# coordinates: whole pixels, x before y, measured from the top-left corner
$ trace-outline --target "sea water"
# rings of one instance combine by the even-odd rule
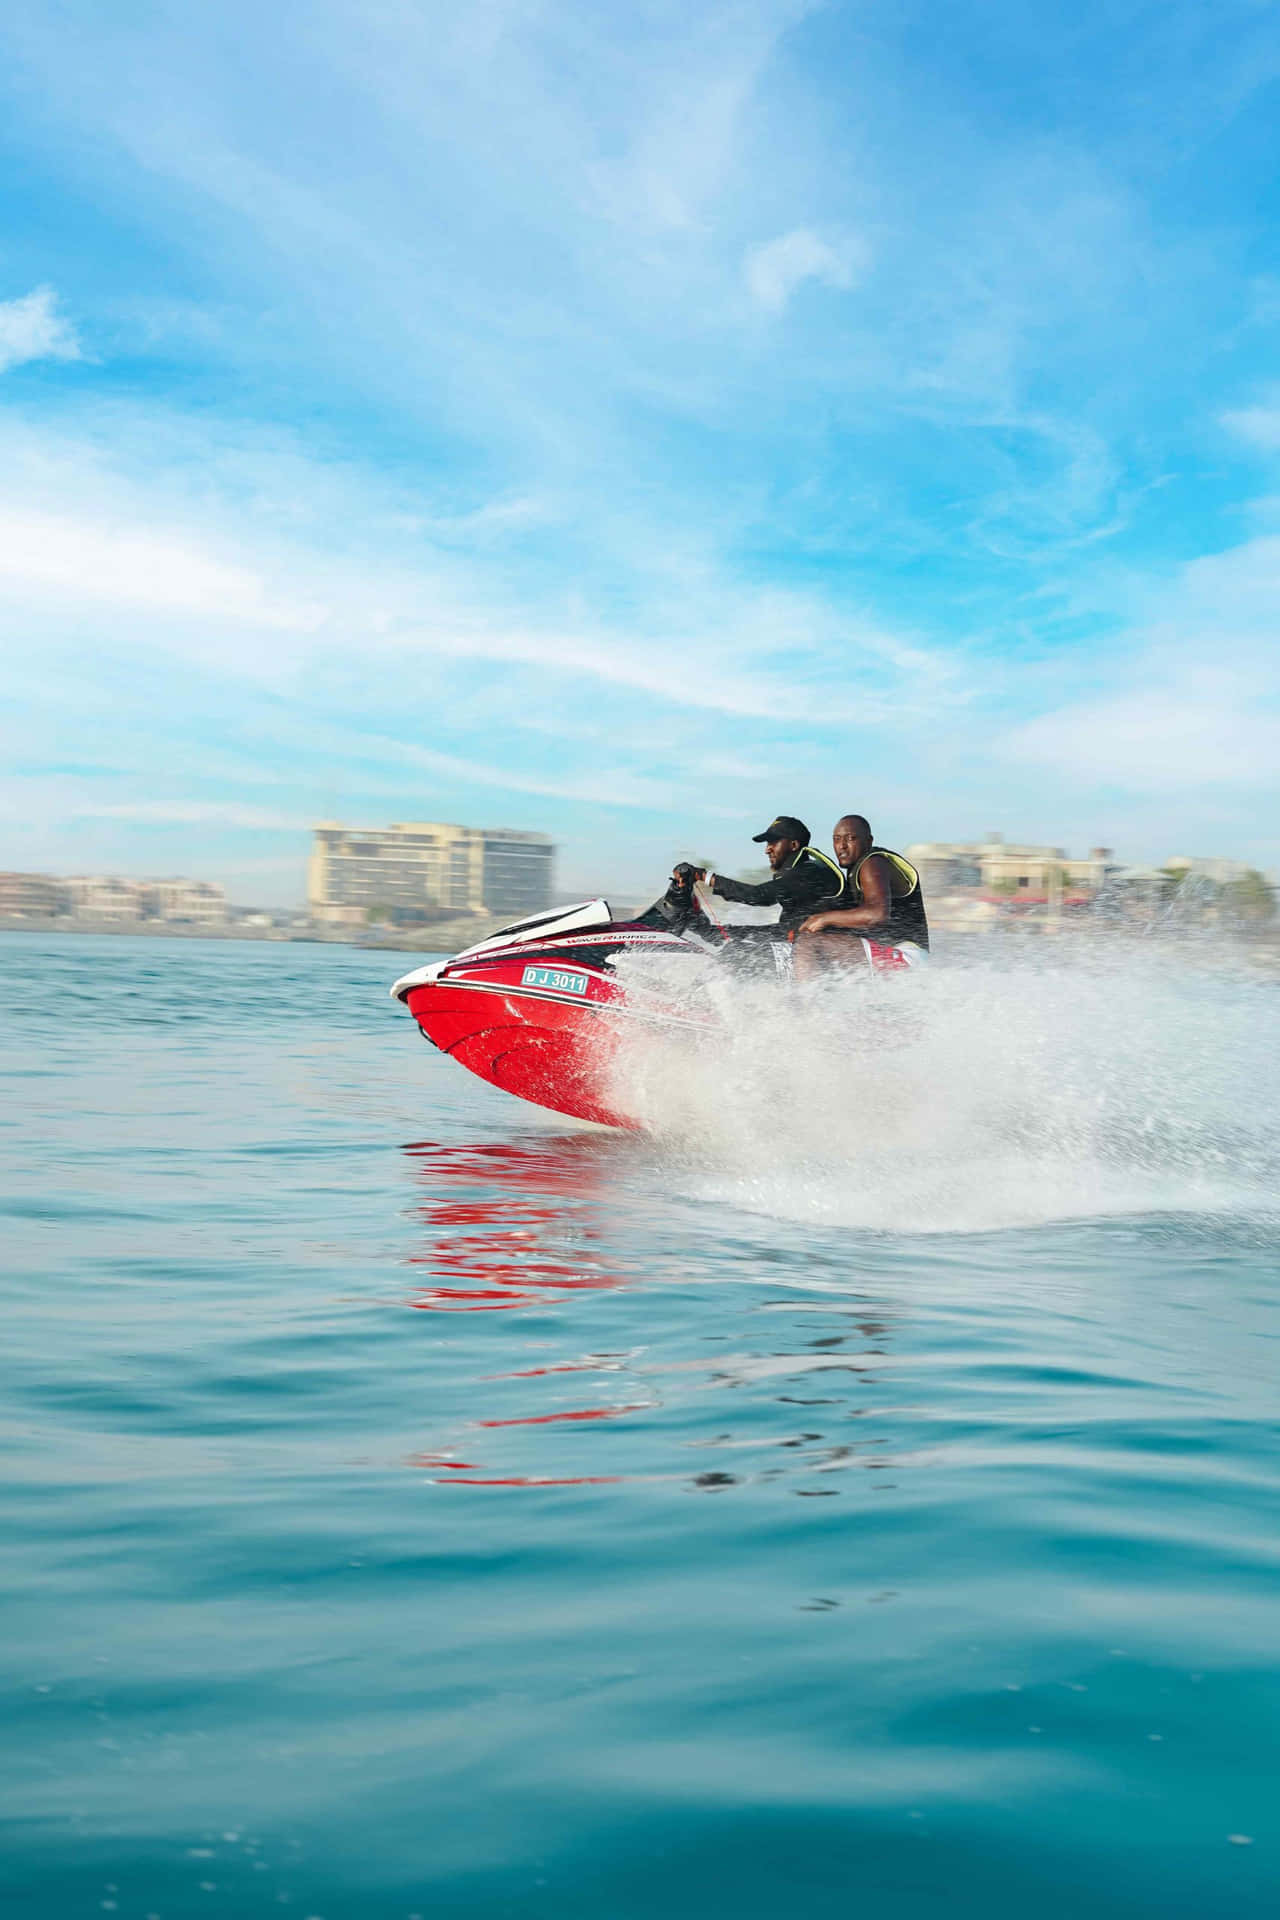
[[[328,1920],[512,1914],[618,1920],[696,1916],[1264,1916],[1280,1910],[1280,1281],[1280,987],[1178,949],[981,948],[871,995],[743,996],[713,1049],[634,1044],[616,1069],[650,1129],[637,1137],[573,1127],[491,1091],[425,1045],[385,987],[410,957],[311,945],[2,935],[0,1177],[5,1253],[0,1516],[0,1908],[6,1916],[317,1916]]]

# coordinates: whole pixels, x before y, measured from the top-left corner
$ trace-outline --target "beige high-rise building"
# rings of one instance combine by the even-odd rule
[[[354,926],[382,913],[403,922],[451,913],[492,913],[513,919],[537,912],[550,904],[554,845],[546,835],[515,830],[481,829],[436,822],[405,823],[366,828],[325,821],[316,827],[308,872],[308,901],[312,917],[323,923]]]

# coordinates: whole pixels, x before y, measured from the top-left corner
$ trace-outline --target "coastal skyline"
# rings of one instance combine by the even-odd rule
[[[327,822],[318,824],[297,887],[271,902],[230,899],[222,885],[188,872],[166,874],[122,873],[93,875],[13,870],[0,864],[0,918],[12,924],[68,916],[90,926],[107,910],[87,897],[97,888],[131,901],[123,917],[157,918],[145,896],[162,892],[176,896],[158,918],[191,918],[188,895],[217,896],[217,908],[203,901],[198,918],[238,918],[268,909],[278,919],[317,916],[317,902],[332,907],[327,884],[315,865],[325,842],[371,836],[378,848],[359,848],[358,857],[396,857],[396,837],[408,835],[407,846],[419,847],[421,833],[496,844],[503,888],[510,879],[511,842],[505,831],[443,822],[382,824]],[[1136,889],[1134,899],[1159,881],[1194,874],[1205,900],[1242,883],[1273,900],[1263,919],[1273,915],[1278,878],[1224,852],[1210,857],[1166,853],[1152,868],[1130,863],[1121,850],[1101,846],[1079,851],[1059,841],[1032,843],[994,830],[979,841],[906,843],[906,856],[919,863],[926,899],[1013,894],[1033,903],[1047,900],[1051,874],[1060,874],[1066,892],[1082,899],[1112,885]],[[509,920],[525,906],[568,905],[602,894],[633,908],[648,902],[630,900],[627,888],[598,873],[591,882],[567,890],[556,881],[554,864],[558,849],[548,836],[521,830],[517,840],[542,843],[537,852],[551,856],[541,898],[530,903],[513,896],[494,903],[477,868],[467,900],[439,873],[409,865],[398,868],[391,891],[374,886],[364,895],[367,904],[390,914],[392,905],[422,904],[429,920],[447,917],[450,905],[460,914],[493,912]],[[768,876],[766,865],[705,854],[697,856],[723,872],[752,882]]]
[[[643,893],[676,852],[704,848],[746,865],[749,834],[794,806],[824,842],[830,819],[856,805],[894,845],[1011,826],[1031,841],[1279,861],[1280,671],[1272,633],[1280,581],[1280,283],[1274,129],[1280,46],[1273,14],[1248,4],[1141,11],[966,5],[948,15],[767,4],[605,16],[586,6],[308,10],[308,35],[235,1],[213,17],[158,3],[110,17],[80,1],[3,21],[6,245],[0,261],[0,555],[6,766],[0,789],[8,865],[61,872],[201,872],[246,902],[290,899],[299,838],[319,819],[480,819],[553,835],[564,889],[608,873]]]

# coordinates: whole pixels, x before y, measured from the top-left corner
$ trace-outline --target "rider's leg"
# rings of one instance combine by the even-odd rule
[[[795,940],[795,978],[801,982],[841,972],[865,972],[869,964],[861,938],[846,930],[829,929],[815,933],[797,933]]]

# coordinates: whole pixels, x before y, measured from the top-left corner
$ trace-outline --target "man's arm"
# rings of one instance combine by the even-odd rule
[[[711,890],[731,902],[759,906],[779,905],[784,916],[805,912],[833,893],[832,876],[819,862],[802,861],[757,884],[733,880],[718,874],[710,877]]]
[[[762,906],[787,903],[795,894],[794,870],[789,869],[773,875],[766,881],[758,883],[741,882],[716,872],[711,878],[711,891],[732,903]]]
[[[859,878],[864,902],[858,907],[816,913],[810,916],[799,929],[799,933],[814,933],[834,928],[844,928],[856,931],[882,925],[890,916],[892,905],[890,871],[887,863],[881,855],[869,855],[862,865]]]

